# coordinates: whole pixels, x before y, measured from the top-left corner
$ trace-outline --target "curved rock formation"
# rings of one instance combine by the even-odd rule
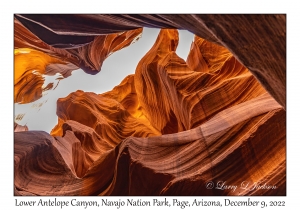
[[[20,14],[14,16],[41,39],[52,46],[61,47],[86,44],[91,41],[90,36],[94,36],[130,30],[142,27],[171,28],[185,29],[205,39],[225,46],[243,65],[247,67],[250,71],[269,93],[285,108],[286,106],[286,16],[283,14],[278,15],[274,14],[259,15],[255,14],[247,15],[186,15],[166,14],[160,15],[150,14],[112,15],[58,15],[52,16],[40,14]]]
[[[154,45],[140,61],[134,75],[130,75],[111,91],[101,94],[85,92],[79,90],[57,101],[58,123],[50,134],[40,131],[15,132],[15,163],[14,167],[15,187],[15,195],[286,195],[286,112],[261,85],[256,79],[227,49],[196,36],[186,63],[175,52],[178,42],[178,32],[174,29],[162,29]],[[227,189],[221,190],[217,188],[221,181],[234,185],[245,186],[236,190]],[[207,188],[207,182],[216,184],[211,189]],[[271,186],[267,188],[258,187],[258,185]]]
[[[49,84],[46,84],[46,89],[42,87],[44,83],[43,75],[54,75],[58,73],[62,75],[61,79],[70,76],[72,71],[81,68],[87,73],[94,74],[98,73],[101,69],[103,61],[111,54],[135,42],[141,36],[142,28],[130,31],[92,37],[89,43],[83,46],[81,45],[72,46],[72,49],[60,49],[47,44],[41,40],[35,35],[23,26],[16,18],[14,21],[15,33],[14,37],[15,53],[15,92],[14,103],[30,103],[42,97],[43,91],[52,89],[53,85]]]
[[[26,126],[22,126],[14,122],[14,132],[28,131],[28,127],[25,125]]]
[[[29,48],[37,50],[45,53],[49,55],[60,59],[65,62],[69,62],[82,69],[87,73],[92,74],[98,73],[101,69],[102,64],[105,59],[111,54],[127,46],[136,41],[140,38],[142,32],[142,28],[134,30],[124,32],[116,33],[94,36],[89,36],[88,41],[83,44],[76,44],[77,37],[68,38],[70,45],[64,49],[57,48],[57,44],[53,44],[51,45],[47,44],[21,24],[17,19],[14,19],[14,26],[15,30],[14,41],[15,48]],[[65,76],[70,76],[70,72],[67,73],[67,75],[57,70],[55,73],[59,72]],[[60,42],[60,39],[56,39],[56,42]]]
[[[78,66],[82,69],[87,73],[92,74],[96,74],[100,72],[103,61],[111,54],[123,48],[128,46],[132,43],[136,42],[140,37],[142,32],[142,28],[138,29],[124,32],[98,36],[90,43],[81,47],[77,48],[73,47],[72,49],[66,49],[69,53],[79,58],[80,62]]]
[[[15,58],[14,73],[14,103],[27,103],[35,101],[42,97],[42,93],[45,91],[53,88],[53,84],[51,83],[45,86],[44,85],[44,80],[43,76],[46,72],[48,64],[55,65],[57,64],[63,66],[67,71],[75,69],[73,66],[69,66],[64,62],[59,59],[50,56],[42,52],[26,48],[20,49],[15,49],[15,55],[14,60]]]
[[[80,139],[70,130],[66,131],[64,138],[58,137],[54,138],[44,132],[29,131],[21,133],[15,133],[15,177],[16,195],[171,195],[285,195],[285,112],[269,95],[265,94],[261,97],[241,104],[219,113],[218,115],[194,129],[174,134],[145,138],[129,137],[111,150],[99,137],[96,145],[91,135],[85,135]],[[206,189],[205,184],[210,181],[217,183],[221,180],[225,180],[229,183],[236,184],[247,182],[247,188],[235,191],[229,190]],[[275,186],[275,189],[263,189],[255,188],[257,183],[265,183],[269,186]],[[88,129],[81,125],[80,129],[90,134]],[[101,153],[100,147],[108,152]],[[266,143],[265,139],[271,140]],[[256,107],[260,109],[258,113]],[[226,124],[227,120],[232,120]]]

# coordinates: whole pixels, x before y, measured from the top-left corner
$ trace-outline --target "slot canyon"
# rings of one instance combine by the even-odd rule
[[[59,75],[58,81],[72,77],[75,70],[94,76],[100,72],[104,62],[109,56],[139,42],[143,37],[144,28],[157,28],[159,32],[154,44],[137,64],[134,74],[127,75],[119,85],[104,93],[87,92],[79,89],[56,101],[57,123],[50,132],[33,130],[15,120],[14,127],[14,195],[71,196],[105,195],[138,196],[223,196],[248,195],[286,196],[286,15],[280,14],[217,15],[203,14],[141,14],[120,15],[66,14],[14,14],[14,103],[23,105],[38,101],[47,92],[52,91],[61,84],[50,83],[45,85],[45,76]],[[178,30],[186,30],[195,35],[186,59],[177,55],[176,51],[180,38]],[[225,184],[239,186],[236,190],[226,188]]]

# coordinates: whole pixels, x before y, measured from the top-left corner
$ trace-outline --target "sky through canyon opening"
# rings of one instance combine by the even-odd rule
[[[154,28],[143,28],[142,37],[134,43],[120,50],[113,53],[107,58],[105,60],[99,73],[95,75],[86,74],[83,70],[79,69],[73,71],[71,76],[60,80],[61,75],[57,74],[53,76],[44,76],[45,79],[43,87],[52,82],[54,88],[48,91],[43,92],[43,97],[31,103],[24,104],[14,103],[14,121],[22,126],[26,125],[29,130],[41,130],[49,133],[57,123],[58,119],[56,112],[56,102],[58,98],[63,98],[67,96],[72,92],[79,90],[83,90],[85,92],[92,92],[99,94],[112,90],[115,86],[119,85],[124,78],[129,75],[135,73],[136,66],[143,56],[150,50],[158,36],[160,29]],[[179,43],[175,53],[185,61],[190,50],[191,44],[194,38],[194,34],[186,30],[178,30],[179,34]]]

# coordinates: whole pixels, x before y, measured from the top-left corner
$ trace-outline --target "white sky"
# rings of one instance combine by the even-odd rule
[[[15,117],[19,114],[25,114],[22,120],[16,122],[21,125],[27,125],[30,130],[43,130],[49,133],[57,123],[56,106],[56,102],[58,98],[66,97],[68,94],[77,90],[82,90],[86,92],[93,92],[98,94],[109,91],[119,84],[128,74],[134,74],[137,64],[153,45],[159,32],[159,29],[145,28],[144,27],[142,36],[138,41],[133,44],[110,55],[104,62],[101,71],[95,75],[90,75],[83,72],[85,71],[79,70],[73,71],[71,76],[65,79],[61,80],[55,90],[47,91],[42,98],[34,102],[27,104],[15,104]],[[176,52],[182,59],[186,60],[194,35],[186,30],[179,30],[179,44]],[[48,81],[54,81],[54,88],[59,80],[55,80],[59,75],[55,76],[46,76],[45,84],[48,84]]]

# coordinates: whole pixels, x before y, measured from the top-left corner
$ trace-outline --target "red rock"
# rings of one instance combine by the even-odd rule
[[[57,48],[57,44],[50,45],[46,43],[21,24],[18,20],[14,19],[15,34],[14,35],[14,45],[16,49],[25,48],[30,48],[39,51],[43,52],[53,57],[59,58],[65,63],[69,62],[82,69],[87,73],[92,74],[97,74],[101,69],[102,64],[105,59],[111,54],[129,45],[139,39],[142,32],[142,28],[134,30],[118,33],[114,33],[102,35],[94,36],[89,36],[89,41],[83,44],[77,44],[72,43],[70,48],[65,49],[61,49]],[[53,75],[59,72],[66,77],[71,75],[72,68],[66,72],[58,68],[54,73],[52,68],[52,74],[46,74],[49,75]],[[69,41],[76,40],[80,36],[69,38]],[[59,39],[55,41],[62,41]]]
[[[14,103],[29,103],[37,100],[42,97],[42,93],[47,90],[52,89],[53,85],[50,84],[43,88],[44,83],[44,79],[43,77],[46,73],[46,66],[49,64],[56,64],[63,65],[68,68],[65,62],[41,52],[27,48],[20,49],[15,49],[15,55],[14,60],[15,58],[14,73]],[[70,69],[66,70],[69,71]]]
[[[182,15],[113,15],[101,16],[85,15],[71,16],[57,25],[45,16],[33,15],[16,15],[18,19],[29,18],[23,23],[41,38],[54,45],[57,36],[67,36],[61,38],[63,48],[69,44],[70,32],[79,35],[78,40],[72,40],[76,46],[87,43],[87,35],[97,36],[101,32],[106,33],[132,29],[142,25],[151,24],[155,27],[186,27],[199,33],[224,46],[214,44],[196,35],[186,62],[175,54],[178,41],[178,33],[176,29],[162,29],[154,45],[140,61],[134,75],[127,76],[120,84],[110,91],[99,95],[79,90],[57,101],[58,124],[54,128],[50,135],[44,132],[35,131],[15,132],[14,195],[180,195],[286,195],[286,113],[284,109],[285,101],[282,96],[285,79],[278,77],[284,65],[283,58],[273,61],[270,53],[266,55],[266,64],[252,63],[260,60],[270,50],[253,51],[266,44],[260,42],[268,38],[257,39],[257,32],[262,30],[261,26],[269,20],[283,24],[285,20],[283,16],[265,15],[256,32],[250,33],[249,23],[257,21],[256,16],[237,16],[225,15],[219,25],[217,21],[222,16]],[[250,40],[254,41],[248,52],[253,60],[248,64],[261,67],[256,73],[252,74],[255,67],[249,70],[241,63],[249,62],[244,53],[234,45],[240,43],[243,50]],[[232,27],[234,17],[237,24],[231,30],[239,30],[246,37],[221,39],[238,32],[227,32],[226,28]],[[46,30],[44,37],[37,29],[44,26],[51,28],[57,33],[52,39]],[[283,25],[271,29],[276,41],[282,31]],[[84,63],[96,69],[99,57],[93,61]],[[237,186],[235,190],[221,188],[222,184]],[[272,74],[268,69],[278,61],[278,65]],[[273,92],[275,81],[280,82],[278,91]],[[284,40],[279,46],[278,57],[283,51]],[[71,26],[66,23],[79,19],[83,20]],[[266,82],[267,92],[260,83],[267,78]],[[37,27],[30,20],[38,20],[41,25]],[[273,187],[261,190],[257,185]],[[256,79],[258,75],[268,73],[272,79],[265,75]],[[214,186],[209,190],[207,184],[212,182]],[[188,23],[190,19],[197,20],[194,24]],[[99,27],[92,27],[94,23],[99,23]],[[112,48],[104,52],[111,52],[117,48]],[[57,15],[56,20],[66,16]],[[120,43],[126,43],[122,37]],[[91,43],[85,46],[93,47]]]
[[[117,33],[106,35],[102,35],[94,37],[89,44],[85,45],[73,46],[73,49],[59,49],[49,45],[41,40],[35,35],[23,26],[17,19],[14,20],[15,30],[14,38],[15,50],[15,91],[14,103],[29,103],[37,100],[42,97],[42,93],[46,90],[48,90],[50,86],[46,89],[42,88],[44,82],[43,75],[54,75],[59,72],[62,76],[62,79],[70,76],[72,71],[81,68],[87,73],[94,74],[98,73],[101,69],[103,61],[111,54],[129,45],[138,39],[142,32],[142,28],[121,33]],[[38,73],[33,73],[34,70]],[[28,53],[21,53],[26,51]]]
[[[238,105],[228,110],[221,112],[212,119],[194,129],[169,135],[145,138],[137,138],[131,137],[124,140],[115,148],[104,153],[99,157],[80,179],[72,168],[81,165],[85,163],[85,159],[77,159],[80,149],[86,150],[65,135],[64,138],[54,138],[43,132],[37,132],[31,131],[15,133],[15,183],[18,193],[25,192],[41,195],[175,195],[285,195],[285,165],[285,112],[267,93],[262,96]],[[246,189],[230,190],[206,189],[205,184],[211,180],[216,184],[224,179],[228,184],[240,186],[245,180],[250,183]],[[256,183],[265,183],[270,186],[276,186],[276,189],[253,189]],[[232,118],[234,116],[230,123],[224,125],[224,120]],[[73,163],[71,157],[76,158],[77,166]],[[70,146],[58,146],[58,144],[69,144]],[[77,156],[69,155],[72,149],[72,154]],[[222,125],[221,129],[218,125]]]
[[[217,43],[226,47],[243,65],[247,67],[250,71],[269,93],[285,108],[286,106],[286,16],[283,14],[271,14],[259,15],[255,14],[241,15],[180,15],[176,14],[154,15],[140,15],[136,14],[126,15],[58,15],[52,16],[39,14],[14,15],[20,21],[40,38],[50,45],[57,46],[57,43],[63,43],[67,45],[76,45],[91,42],[88,38],[92,35],[107,34],[144,27],[171,28],[185,29],[209,41]]]
[[[20,125],[15,122],[14,123],[14,132],[27,131],[28,131],[28,127],[26,125],[24,126]]]

